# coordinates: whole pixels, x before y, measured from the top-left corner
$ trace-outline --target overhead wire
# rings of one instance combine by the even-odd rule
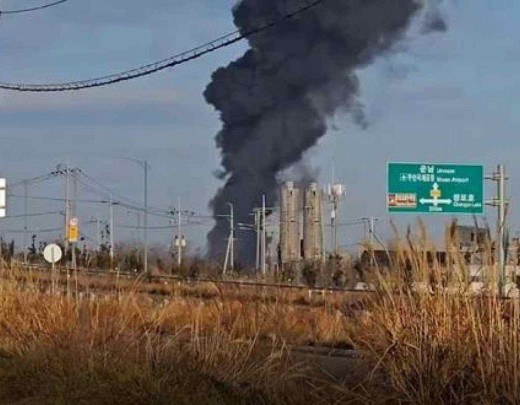
[[[269,30],[278,25],[282,22],[295,17],[316,7],[326,0],[303,0],[304,5],[275,19],[257,27],[244,32],[238,30],[192,49],[159,61],[126,71],[114,74],[91,79],[61,83],[45,84],[32,84],[0,82],[0,89],[24,92],[57,92],[77,90],[105,86],[150,75],[168,68],[183,64],[236,43],[253,36]]]
[[[91,183],[90,188],[94,185],[100,189],[104,190],[105,194],[102,195],[112,195],[118,197],[121,206],[123,201],[128,204],[134,207],[141,207],[143,203],[140,203],[124,195],[118,191],[102,184],[100,181],[84,172],[85,171],[81,171],[82,177]],[[171,210],[167,208],[154,207],[149,205],[147,210],[150,214],[152,212],[161,213],[171,213]]]
[[[109,199],[102,199],[98,200],[94,199],[76,199],[75,201],[80,203],[95,204],[101,204],[106,205],[112,203],[113,206],[119,206],[134,211],[145,212],[145,209],[143,207],[135,206],[119,201],[115,200],[111,202]],[[54,202],[66,202],[67,200],[63,198],[48,197],[42,196],[31,196],[25,197],[24,195],[16,194],[8,194],[7,196],[10,198],[26,198],[30,200],[34,200]],[[149,215],[162,218],[173,219],[176,217],[172,214],[165,213],[164,214],[158,213],[151,211],[147,211]],[[197,216],[192,217],[197,219]],[[205,218],[202,215],[201,218]]]
[[[20,181],[13,183],[8,183],[8,186],[10,189],[16,187],[24,185],[36,185],[41,183],[47,181],[51,180],[57,177],[58,173],[54,172],[43,175],[21,181]]]
[[[95,186],[104,191],[104,195],[110,195],[118,197],[119,200],[126,200],[127,203],[134,205],[139,205],[139,203],[123,195],[116,190],[108,187],[104,185],[99,181],[93,177],[89,175],[83,171],[79,174],[84,178],[79,180],[87,181],[91,183],[89,187]]]
[[[141,206],[136,203],[129,203],[124,201],[118,200],[101,200],[105,203],[108,204],[112,203],[112,205],[121,207],[126,208],[130,210],[141,212],[147,212],[150,216],[164,217],[172,220],[173,216],[171,215],[167,215],[167,212],[159,212],[149,209],[145,210],[143,206]],[[107,189],[106,187],[99,184],[95,184],[104,191],[101,191],[93,187],[93,185],[86,182],[79,178],[78,180],[81,185],[92,192],[97,195],[106,195]],[[132,201],[125,197],[124,197],[125,200]],[[119,199],[123,195],[118,195]]]
[[[3,234],[20,234],[25,232],[30,233],[49,233],[58,232],[64,230],[61,228],[49,228],[45,229],[26,229],[28,230],[20,229],[2,229]]]
[[[4,220],[11,219],[30,217],[39,217],[55,215],[63,215],[63,211],[45,211],[47,212],[29,213],[25,214],[9,215],[4,218]]]
[[[22,9],[6,10],[0,10],[0,16],[5,14],[6,15],[11,15],[16,14],[27,13],[41,10],[59,5],[68,1],[70,0],[59,0],[54,2],[45,4],[44,5],[27,8]]]
[[[119,198],[116,205],[136,211],[145,211],[144,207],[139,203],[125,196],[119,192],[104,185],[98,180],[82,171],[80,172],[83,178],[78,179],[80,183],[98,195],[112,194]],[[150,215],[163,218],[174,219],[179,212],[177,208],[159,208],[161,207],[148,206],[146,212]],[[185,210],[180,213],[191,218],[204,219],[213,217],[198,215],[194,212],[189,210]],[[90,183],[88,184],[83,180],[87,179]],[[95,191],[94,186],[100,189]],[[104,190],[103,194],[100,190]]]

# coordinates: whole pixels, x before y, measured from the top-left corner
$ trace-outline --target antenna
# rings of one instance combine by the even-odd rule
[[[337,215],[340,202],[345,198],[346,194],[346,186],[340,183],[334,183],[327,186],[327,193],[329,198],[329,202],[332,204],[331,217],[332,236],[334,253],[337,257],[338,251],[338,241],[337,237],[338,225]]]

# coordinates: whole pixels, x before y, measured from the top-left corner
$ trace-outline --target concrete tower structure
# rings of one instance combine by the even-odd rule
[[[322,216],[323,208],[323,201],[322,194],[317,185],[318,184],[313,183],[305,190],[304,207],[303,213],[304,217],[303,237],[304,241],[304,259],[316,261],[323,259],[323,246],[324,242],[323,227],[323,220]]]
[[[280,252],[282,264],[295,262],[301,260],[301,221],[302,201],[301,190],[295,188],[293,182],[287,182],[281,187],[280,236]]]

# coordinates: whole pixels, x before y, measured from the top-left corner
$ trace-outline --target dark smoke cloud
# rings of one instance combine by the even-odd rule
[[[445,32],[449,29],[446,21],[438,11],[433,11],[427,14],[423,27],[422,32],[424,34],[429,34],[433,32]]]
[[[281,184],[287,181],[293,182],[301,187],[306,187],[311,184],[316,182],[320,174],[320,169],[312,165],[308,160],[309,160],[308,156],[304,156],[302,160],[298,162],[293,165],[288,169],[278,174],[277,178],[277,182]]]
[[[268,204],[275,204],[277,192],[277,174],[301,160],[303,154],[327,132],[327,119],[340,110],[347,111],[360,126],[366,126],[365,114],[358,98],[360,85],[355,70],[369,64],[381,53],[390,50],[406,31],[414,16],[422,6],[417,0],[325,0],[321,5],[260,35],[251,37],[249,41],[250,49],[240,58],[215,72],[205,92],[206,100],[219,111],[223,126],[217,137],[217,144],[222,153],[222,172],[225,183],[211,203],[217,223],[208,236],[209,254],[216,257],[223,253],[229,225],[226,219],[221,219],[217,216],[228,212],[228,202],[234,203],[237,222],[251,222],[251,209],[260,204],[262,194],[267,194]],[[298,7],[298,2],[293,0],[241,0],[233,9],[235,23],[242,32],[277,18]],[[244,232],[239,234],[240,260],[250,262],[254,250],[255,236]]]

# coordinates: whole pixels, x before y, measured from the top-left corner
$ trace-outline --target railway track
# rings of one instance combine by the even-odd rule
[[[307,286],[282,283],[271,283],[253,280],[230,280],[211,278],[204,278],[188,279],[172,275],[149,275],[137,274],[130,272],[126,272],[84,269],[78,269],[78,274],[104,277],[113,276],[150,284],[155,283],[169,283],[174,282],[192,285],[211,283],[217,285],[223,285],[243,287],[270,288],[303,291],[307,291],[311,293],[353,293],[360,294],[373,293],[374,291],[366,289],[350,289],[331,287],[311,287]],[[43,268],[39,265],[26,264],[21,266],[28,270],[36,271],[43,274],[48,274],[51,270]],[[74,270],[61,269],[57,269],[61,274],[72,273]]]

